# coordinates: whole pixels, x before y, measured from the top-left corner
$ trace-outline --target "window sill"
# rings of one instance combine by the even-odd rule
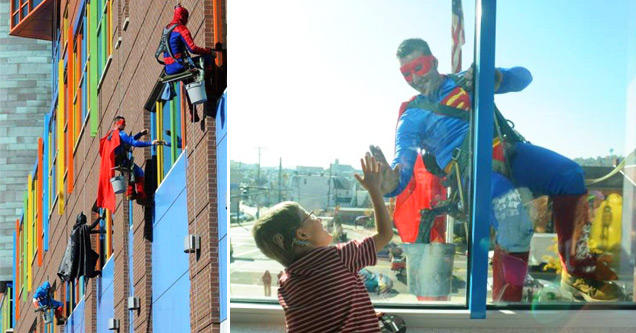
[[[476,328],[490,329],[501,328],[514,328],[520,331],[535,332],[536,328],[546,328],[565,327],[569,329],[580,328],[600,328],[604,329],[615,328],[631,328],[636,327],[636,316],[635,310],[496,310],[488,310],[486,319],[470,319],[469,310],[408,309],[376,308],[377,311],[399,315],[406,321],[409,331],[414,328],[451,328],[472,331]],[[230,313],[232,332],[282,332],[285,328],[283,311],[280,305],[245,303],[230,303]],[[262,330],[265,327],[272,330]]]

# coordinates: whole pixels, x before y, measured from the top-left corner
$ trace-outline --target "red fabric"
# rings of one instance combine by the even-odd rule
[[[188,21],[189,14],[186,8],[182,7],[177,7],[174,12],[173,20],[166,26],[168,28],[175,24],[179,25],[172,31],[175,32],[180,33],[187,44],[194,54],[211,54],[211,50],[207,48],[200,47],[195,44],[193,40],[190,32],[186,25]]]
[[[407,82],[411,82],[413,79],[412,72],[420,76],[426,75],[432,67],[435,57],[431,55],[423,55],[414,59],[408,63],[400,67],[400,69]]]
[[[524,281],[528,271],[528,262],[529,252],[513,253],[507,253],[503,250],[497,247],[494,252],[493,261],[493,282],[492,295],[493,301],[518,302],[522,299]]]
[[[211,49],[197,46],[194,42],[190,32],[188,28],[184,25],[179,25],[172,31],[175,32],[180,33],[190,49],[191,49],[191,53],[196,54],[212,54]]]
[[[301,332],[380,332],[376,315],[368,293],[358,273],[363,267],[375,265],[377,261],[375,242],[371,236],[360,241],[356,240],[334,246],[319,247],[310,251],[287,268],[279,280],[278,299],[285,312],[285,318],[288,333]]]
[[[415,164],[413,177],[405,189],[396,197],[396,207],[393,216],[398,231],[403,242],[415,242],[418,233],[420,222],[420,211],[426,208],[430,208],[432,203],[444,200],[446,196],[446,190],[441,184],[441,180],[437,177],[427,171],[423,163],[422,157],[418,156]],[[431,242],[436,243],[445,243],[445,216],[440,216],[435,219],[433,227],[431,230]]]
[[[419,154],[414,167],[413,176],[406,187],[396,198],[396,207],[393,216],[396,227],[403,242],[415,242],[418,233],[420,222],[420,211],[425,208],[430,208],[432,202],[443,201],[446,197],[446,190],[442,185],[440,179],[426,170],[421,156]],[[433,243],[445,243],[445,217],[441,216],[435,219],[430,238]],[[415,96],[408,101],[403,103],[400,108],[399,117],[403,114],[410,102],[417,98]]]
[[[115,170],[111,169],[115,166],[115,150],[120,144],[119,129],[109,131],[100,141],[100,147],[99,151],[101,158],[100,171],[98,183],[97,203],[97,207],[107,209],[114,213],[115,210],[116,200],[114,191],[110,180],[115,174]],[[110,140],[107,139],[111,136]]]

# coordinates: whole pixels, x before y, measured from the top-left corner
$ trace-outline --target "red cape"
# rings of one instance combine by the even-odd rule
[[[403,191],[397,196],[395,210],[393,216],[396,227],[403,242],[415,242],[418,233],[420,222],[420,211],[425,208],[430,208],[432,202],[445,200],[446,196],[446,189],[442,185],[440,179],[426,170],[421,155],[418,154],[414,167],[413,174],[409,183]],[[445,243],[445,217],[441,217],[436,218],[432,229],[430,239],[432,243]],[[402,104],[400,108],[399,117],[403,114],[409,104],[415,97],[410,100]]]
[[[115,212],[116,202],[115,194],[110,180],[115,174],[115,170],[112,169],[115,165],[115,150],[120,144],[119,130],[115,129],[108,132],[104,137],[100,139],[100,147],[99,151],[101,158],[97,198],[97,207],[107,209],[112,212]]]

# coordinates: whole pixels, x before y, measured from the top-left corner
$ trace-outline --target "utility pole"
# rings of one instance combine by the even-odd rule
[[[280,203],[282,200],[282,158],[279,158],[279,187],[278,202]]]
[[[258,165],[257,169],[256,186],[260,186],[260,174],[261,154],[261,149],[265,147],[256,147],[258,150]],[[260,218],[260,199],[257,195],[256,199],[257,205],[256,217],[257,219]]]
[[[331,187],[332,178],[331,180],[332,174],[332,163],[330,163],[329,173],[328,184],[327,204],[327,210],[329,207],[331,195],[330,197]]]

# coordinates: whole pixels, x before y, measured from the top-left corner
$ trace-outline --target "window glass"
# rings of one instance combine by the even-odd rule
[[[256,247],[251,231],[255,220],[275,204],[288,200],[296,201],[306,210],[321,218],[323,226],[333,236],[334,244],[372,236],[375,231],[375,218],[368,193],[354,178],[354,173],[361,173],[360,160],[373,144],[379,146],[390,164],[394,160],[407,166],[401,187],[384,197],[396,229],[391,243],[379,251],[377,264],[357,272],[374,304],[465,306],[467,285],[469,193],[471,92],[464,90],[460,79],[439,75],[453,72],[453,67],[465,72],[472,62],[475,18],[474,2],[463,1],[463,31],[457,27],[457,36],[469,41],[462,46],[463,54],[455,53],[462,62],[453,62],[452,2],[426,1],[374,2],[334,1],[275,4],[252,1],[246,10],[235,8],[235,48],[238,63],[251,63],[250,50],[268,48],[268,34],[275,30],[280,48],[276,53],[259,53],[259,62],[269,65],[235,68],[234,76],[247,78],[235,85],[235,123],[228,140],[230,165],[231,276],[230,293],[232,300],[266,300],[277,303],[278,276],[286,269],[281,263],[268,258]],[[460,119],[433,114],[424,104],[408,105],[399,124],[400,105],[418,93],[418,89],[427,93],[420,100],[433,100],[458,110]],[[425,172],[420,161],[424,152],[436,153],[433,163],[448,173],[447,181],[454,186],[450,192],[434,176]],[[398,47],[404,40],[418,37],[426,40],[435,59],[426,56],[419,41],[417,48],[396,57]],[[417,167],[419,197],[408,210],[401,200],[409,200],[407,184],[413,173]],[[442,203],[451,205],[453,217],[427,210],[423,218],[420,211]],[[453,166],[454,148],[461,149],[461,170],[457,175]],[[438,86],[438,94],[428,93],[428,83]],[[255,24],[264,28],[258,31],[244,28]],[[400,144],[396,155],[396,133]]]
[[[509,169],[512,173],[513,193],[523,202],[523,228],[512,225],[507,227],[511,237],[503,237],[501,232],[492,239],[496,243],[491,270],[492,301],[543,304],[579,302],[633,302],[633,243],[635,173],[633,152],[636,144],[633,134],[635,77],[634,66],[636,37],[628,32],[634,29],[636,6],[633,2],[615,2],[603,7],[573,2],[521,1],[513,3],[497,2],[496,65],[509,72],[520,71],[514,66],[523,66],[532,77],[532,83],[522,91],[495,96],[495,102],[505,118],[526,139],[510,145]],[[505,214],[506,195],[495,199],[502,209],[494,214]],[[513,277],[498,286],[495,280],[500,276]],[[518,237],[521,230],[526,230],[527,237]],[[501,124],[502,131],[506,131],[507,124]]]

